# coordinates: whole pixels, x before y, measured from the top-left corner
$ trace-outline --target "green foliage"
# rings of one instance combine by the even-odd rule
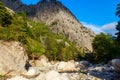
[[[12,17],[5,7],[4,6],[0,0],[0,25],[3,25],[1,26],[6,27],[7,26],[8,27],[11,23],[12,25]]]
[[[36,55],[36,56],[40,56],[41,55],[46,52],[45,51],[45,50],[43,45],[39,42],[33,39],[29,38],[27,40],[27,46],[28,48],[31,52],[32,53]]]
[[[78,60],[78,55],[80,55],[80,53],[76,48],[69,46],[65,46],[64,44],[64,47],[62,49],[62,55],[61,53],[62,58],[64,61],[71,60],[71,59]]]
[[[8,27],[12,22],[12,16],[8,13],[4,13],[1,24],[3,25],[1,26]]]
[[[48,36],[45,41],[46,49],[46,53],[45,53],[50,60],[54,60],[55,59],[56,60],[57,53],[56,55],[57,49],[57,43],[55,39],[51,36]]]
[[[120,51],[116,44],[115,40],[113,38],[112,39],[110,35],[106,35],[103,33],[99,33],[101,34],[96,35],[95,39],[93,41],[93,46],[94,50],[93,54],[95,62],[106,62],[118,56],[119,55],[119,51]]]

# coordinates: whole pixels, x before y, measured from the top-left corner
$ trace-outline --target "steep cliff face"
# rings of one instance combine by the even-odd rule
[[[30,5],[28,6],[21,3],[20,0],[2,0],[6,6],[12,9],[16,12],[19,12],[20,10],[24,10],[28,16],[30,18],[38,22],[40,21],[45,22],[54,33],[58,34],[62,34],[68,38],[69,40],[73,42],[78,46],[84,49],[84,51],[89,52],[93,51],[92,50],[92,41],[95,35],[94,32],[93,32],[89,29],[88,29],[81,24],[69,10],[70,9],[68,9],[58,1],[44,1],[44,0],[35,5]]]

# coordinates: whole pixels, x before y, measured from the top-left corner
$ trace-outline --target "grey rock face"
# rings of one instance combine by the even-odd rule
[[[82,48],[84,51],[88,52],[92,52],[92,41],[95,35],[94,32],[93,32],[89,29],[88,29],[81,24],[69,10],[70,9],[68,9],[58,1],[54,0],[45,0],[44,2],[44,0],[35,5],[30,5],[28,6],[21,3],[20,0],[14,0],[16,1],[10,0],[2,0],[6,6],[12,9],[16,12],[19,12],[20,10],[24,10],[30,19],[31,18],[33,20],[38,22],[41,21],[45,23],[51,27],[49,27],[52,31],[53,32],[57,34],[62,34],[67,37],[70,41],[74,42],[77,46]]]
[[[25,66],[26,62],[28,58],[23,48],[20,44],[19,42],[10,42],[0,41],[0,75],[17,75],[25,71],[26,71]]]

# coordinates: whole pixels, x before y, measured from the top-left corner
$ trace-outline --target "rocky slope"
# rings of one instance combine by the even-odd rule
[[[51,27],[49,27],[54,33],[61,34],[62,34],[67,37],[70,41],[74,42],[77,46],[81,47],[84,51],[88,52],[92,52],[92,41],[95,35],[94,32],[93,32],[89,29],[88,29],[81,24],[79,22],[75,17],[65,6],[60,3],[62,2],[56,1],[48,1],[44,0],[35,5],[30,5],[28,6],[24,4],[22,4],[20,0],[2,0],[4,4],[8,7],[12,9],[16,12],[18,12],[22,10],[24,10],[28,16],[30,18],[38,22],[40,21],[44,22]]]

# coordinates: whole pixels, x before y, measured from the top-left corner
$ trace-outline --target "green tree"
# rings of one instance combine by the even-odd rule
[[[93,41],[93,46],[94,52],[93,50],[94,60],[97,62],[105,62],[111,59],[112,59],[115,47],[114,49],[113,45],[113,41],[112,41],[110,36],[108,35],[103,34],[105,33],[101,33],[97,35],[96,35],[95,39]]]
[[[119,20],[117,25],[116,26],[116,30],[119,32],[116,33],[117,37],[117,41],[120,41],[120,22]],[[117,15],[120,19],[120,3],[118,3],[116,11],[116,17]]]

